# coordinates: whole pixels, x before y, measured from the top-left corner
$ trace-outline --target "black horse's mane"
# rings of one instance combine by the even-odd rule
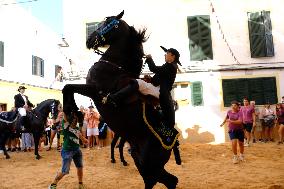
[[[140,50],[140,45],[148,40],[148,38],[150,37],[146,36],[146,33],[147,29],[145,28],[142,29],[137,31],[133,26],[128,27],[130,28],[130,33],[129,42],[130,48],[131,46],[130,50],[138,50],[136,49]],[[140,59],[142,54],[143,57],[144,53],[143,49],[142,48],[139,54],[130,54],[133,56],[139,56]]]
[[[59,104],[60,101],[55,99],[47,99],[43,101],[39,104],[38,105],[38,106],[50,101],[55,101],[57,105],[58,104]]]
[[[141,29],[137,31],[134,27],[135,26],[128,26],[130,27],[130,31],[132,34],[133,40],[137,43],[141,43],[139,44],[146,42],[148,40],[149,36],[146,36],[146,33],[147,29],[145,28]]]
[[[129,66],[129,71],[133,73],[138,77],[140,75],[142,68],[143,62],[142,57],[144,56],[144,52],[142,43],[146,42],[148,39],[149,38],[146,34],[147,29],[145,28],[142,29],[137,31],[133,26],[129,26],[130,34],[128,41],[128,54],[130,57],[131,62],[128,62]]]

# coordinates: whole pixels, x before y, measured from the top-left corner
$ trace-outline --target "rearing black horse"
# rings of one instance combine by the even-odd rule
[[[97,51],[98,47],[109,45],[109,47],[99,60],[90,69],[87,78],[86,84],[74,84],[65,85],[63,92],[64,111],[70,121],[72,121],[72,112],[79,112],[74,99],[74,93],[78,93],[92,98],[98,110],[103,117],[110,128],[116,133],[127,140],[131,147],[131,155],[145,184],[145,189],[150,189],[158,182],[162,183],[168,188],[175,189],[178,182],[177,177],[167,172],[164,167],[171,155],[171,149],[165,149],[157,138],[146,125],[143,115],[145,112],[144,105],[138,97],[138,93],[128,98],[124,106],[116,108],[110,104],[104,104],[102,100],[105,95],[115,92],[128,84],[131,80],[139,77],[143,63],[143,59],[144,53],[142,43],[148,39],[145,35],[146,29],[137,32],[134,27],[129,25],[121,19],[124,13],[123,11],[119,15],[108,17],[103,22],[99,23],[98,28],[91,34],[86,43],[88,48]],[[148,104],[148,109],[153,120],[159,119],[154,113],[154,107]]]
[[[27,119],[25,127],[27,132],[33,133],[34,140],[35,146],[35,153],[36,159],[40,159],[41,157],[38,152],[38,148],[39,142],[41,135],[44,130],[44,126],[48,116],[50,112],[53,119],[55,119],[56,118],[58,114],[59,106],[61,106],[60,101],[59,101],[55,99],[49,99],[40,103],[36,108],[29,112],[27,112]],[[15,119],[18,113],[16,112],[6,112],[5,114],[10,116],[6,116],[2,116],[3,119],[0,120],[0,147],[3,148],[4,154],[8,160],[10,157],[5,148],[5,144],[8,137],[7,137],[14,127],[20,128],[18,119]],[[11,118],[11,120],[7,120],[8,118],[9,117]],[[7,118],[6,121],[4,117],[5,117]]]

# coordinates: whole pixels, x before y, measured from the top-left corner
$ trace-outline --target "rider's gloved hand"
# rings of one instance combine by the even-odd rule
[[[149,54],[150,55],[146,55],[146,58],[145,63],[148,63],[146,64],[150,63],[154,63],[154,62],[151,55]]]

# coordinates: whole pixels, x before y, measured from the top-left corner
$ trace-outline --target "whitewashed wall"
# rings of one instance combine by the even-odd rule
[[[276,77],[276,83],[278,91],[278,99],[280,100],[284,93],[283,88],[279,87],[284,85],[284,75],[283,70],[260,70],[251,72],[248,76],[246,71],[242,71],[234,72],[230,71],[221,73],[217,72],[195,73],[179,75],[175,81],[189,81],[187,82],[201,81],[203,86],[203,98],[204,102],[203,106],[199,106],[193,107],[191,101],[191,93],[190,89],[186,88],[182,88],[175,89],[176,97],[178,100],[182,96],[181,98],[187,99],[188,105],[181,105],[179,109],[176,113],[176,121],[178,126],[182,132],[184,139],[189,138],[187,130],[195,128],[195,126],[199,126],[198,134],[201,134],[205,132],[209,132],[210,134],[214,135],[214,141],[210,141],[209,138],[198,138],[199,141],[215,142],[216,143],[224,142],[225,138],[224,132],[225,130],[224,128],[220,128],[220,125],[226,116],[226,112],[230,109],[223,107],[222,84],[222,79],[235,78],[244,78],[265,77],[269,77],[273,76]],[[177,94],[179,93],[184,93],[181,95]]]
[[[49,87],[54,79],[55,77],[55,65],[65,66],[69,64],[65,57],[57,45],[61,42],[61,36],[59,36],[53,31],[31,15],[27,10],[15,5],[10,5],[8,6],[0,6],[0,41],[4,41],[4,67],[0,67],[0,79],[44,87]],[[32,55],[38,56],[44,60],[44,77],[32,75]]]

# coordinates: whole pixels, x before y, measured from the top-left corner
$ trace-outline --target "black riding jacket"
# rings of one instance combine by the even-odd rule
[[[160,86],[160,92],[165,90],[166,91],[171,91],[176,77],[177,71],[177,64],[175,63],[166,63],[161,66],[156,66],[152,58],[147,58],[145,62],[147,63],[151,72],[155,73],[155,74],[152,79],[152,84],[155,86]]]
[[[15,99],[14,104],[15,108],[22,108],[25,104],[25,102],[21,94],[20,93],[14,96],[14,101]],[[34,107],[35,106],[31,103],[26,95],[23,96],[25,96],[27,101],[27,105],[30,107]]]

